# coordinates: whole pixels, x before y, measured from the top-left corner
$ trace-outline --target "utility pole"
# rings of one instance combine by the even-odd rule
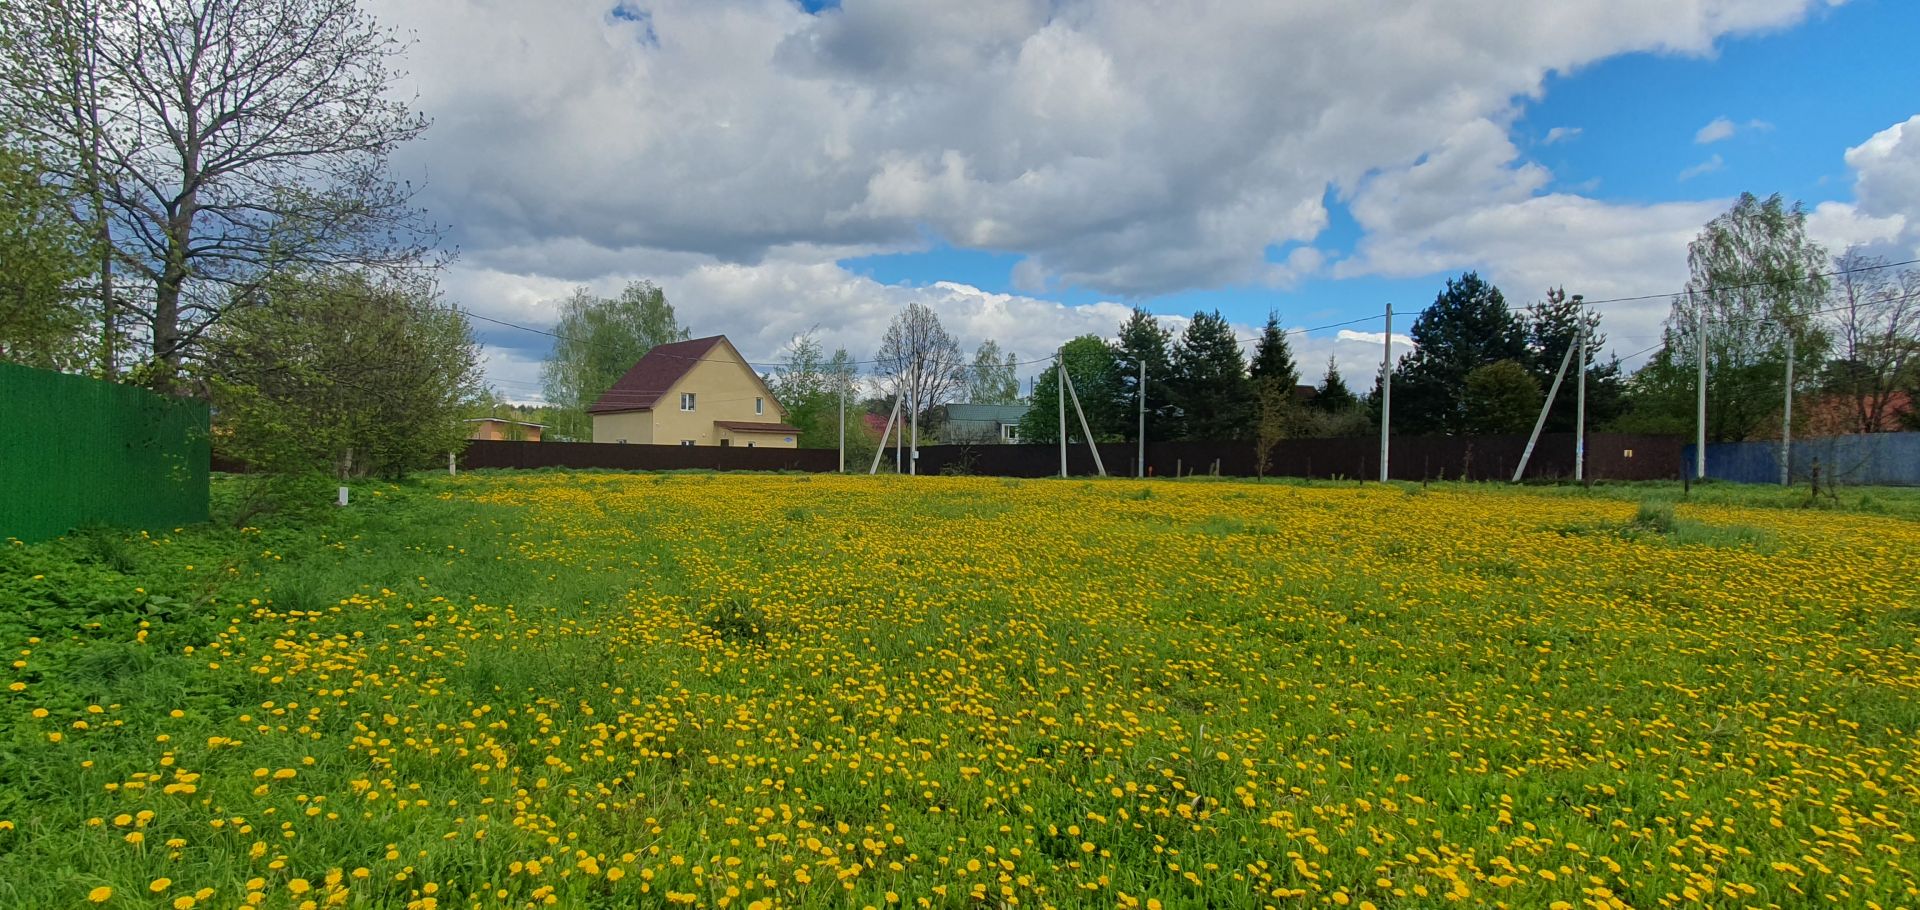
[[[920,360],[917,353],[911,367],[910,396],[913,400],[909,404],[910,440],[909,444],[908,475],[917,475],[917,416],[919,399],[918,395],[920,379]]]
[[[1106,477],[1103,461],[1097,448],[1097,444],[1093,438],[1080,401],[1063,364],[1063,368],[1061,372],[1067,391],[1072,396],[1076,415],[1085,437],[1099,476]]]
[[[838,423],[839,437],[839,459],[838,472],[844,474],[846,471],[845,457],[846,453],[846,413],[845,406],[846,388],[844,382],[836,382],[839,386],[839,419]]]
[[[1575,348],[1571,345],[1565,354],[1551,385],[1524,450],[1510,482],[1519,483],[1540,435],[1549,412],[1575,353]]]
[[[889,416],[883,435],[876,448],[873,461],[870,467],[869,475],[876,474],[878,466],[884,455],[885,444],[888,438],[893,432],[899,413],[901,405],[901,396],[897,393],[895,402]]]
[[[1586,391],[1587,345],[1589,328],[1582,295],[1574,295],[1578,322],[1577,342],[1578,346],[1576,396],[1576,430],[1574,478],[1576,482],[1584,482],[1584,454]]]
[[[1382,405],[1380,433],[1380,482],[1387,482],[1389,475],[1389,457],[1391,386],[1391,372],[1392,306],[1388,303],[1385,310],[1385,326],[1383,348],[1383,359],[1381,371]]]
[[[1147,377],[1145,362],[1143,358],[1139,366],[1138,401],[1138,420],[1139,428],[1138,432],[1137,477],[1144,478],[1145,474],[1145,440],[1146,420],[1145,397]]]
[[[1706,479],[1706,428],[1707,394],[1707,324],[1704,309],[1696,310],[1696,329],[1698,340],[1697,410],[1696,417],[1696,479],[1702,480]]]
[[[1060,476],[1064,478],[1068,477],[1067,456],[1067,441],[1065,411],[1066,392],[1065,385],[1064,348],[1060,348],[1056,353],[1059,443],[1060,459]]]
[[[1785,385],[1780,460],[1780,482],[1783,487],[1790,485],[1792,408],[1794,388],[1793,384],[1795,335],[1793,327],[1789,324],[1786,345]]]

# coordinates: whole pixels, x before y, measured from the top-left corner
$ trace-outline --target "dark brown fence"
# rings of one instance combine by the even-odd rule
[[[687,469],[832,472],[839,463],[835,450],[536,442],[472,441],[460,462],[467,468],[597,468],[635,470]],[[1400,480],[1509,480],[1526,444],[1525,436],[1489,437],[1403,437],[1392,440],[1391,476]],[[1059,473],[1059,451],[1055,445],[922,445],[919,470],[923,474],[953,473],[1016,477],[1046,477]],[[1678,478],[1682,470],[1681,440],[1666,436],[1588,434],[1586,476],[1593,480],[1650,480]],[[1266,473],[1275,476],[1363,479],[1378,478],[1378,438],[1288,439],[1275,447]],[[1255,476],[1255,445],[1250,442],[1166,442],[1147,445],[1147,466],[1150,476],[1200,475]],[[1572,434],[1546,434],[1537,444],[1525,476],[1530,479],[1563,479],[1572,477],[1575,444]],[[1135,472],[1136,446],[1126,443],[1099,446],[1108,474],[1130,476]],[[1068,470],[1071,475],[1093,475],[1096,467],[1085,444],[1069,446]],[[864,472],[866,465],[849,463],[849,471]],[[882,460],[890,468],[894,460],[890,452]]]
[[[837,450],[736,447],[474,440],[469,443],[459,462],[468,469],[495,468],[595,468],[651,471],[694,469],[764,471],[787,470],[830,473],[838,468]]]
[[[1397,480],[1509,480],[1525,448],[1525,436],[1469,437],[1398,437],[1391,441],[1390,475]],[[1681,470],[1681,442],[1677,437],[1609,434],[1588,434],[1586,476],[1594,480],[1650,480],[1678,478]],[[1347,438],[1286,440],[1274,447],[1266,473],[1275,476],[1374,479],[1380,475],[1378,438]],[[946,472],[1019,477],[1051,476],[1059,473],[1059,450],[1053,445],[922,446],[919,472],[929,475]],[[1149,442],[1146,453],[1148,474],[1158,476],[1217,473],[1224,476],[1254,476],[1257,472],[1254,442]],[[1525,475],[1529,479],[1569,479],[1573,474],[1574,440],[1573,434],[1545,434],[1536,445]],[[1109,474],[1133,475],[1138,449],[1131,444],[1102,444],[1099,449]],[[1069,446],[1068,472],[1075,475],[1094,474],[1095,466],[1086,445]]]

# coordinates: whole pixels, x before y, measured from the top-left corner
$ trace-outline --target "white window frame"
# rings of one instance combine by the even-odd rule
[[[684,447],[691,447],[696,445],[696,441],[691,439],[682,439],[679,444]]]
[[[680,409],[684,412],[690,412],[695,411],[697,402],[696,393],[690,392],[682,392],[680,400]]]
[[[755,403],[755,414],[760,415],[764,414],[764,400],[761,396],[754,399]]]
[[[1004,423],[1000,427],[1000,437],[1003,442],[1012,443],[1019,443],[1018,424]]]

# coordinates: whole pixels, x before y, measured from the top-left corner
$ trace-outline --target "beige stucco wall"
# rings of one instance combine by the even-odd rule
[[[593,441],[597,443],[615,443],[624,440],[630,444],[652,444],[653,415],[648,410],[609,414],[598,414],[593,416]]]
[[[695,445],[717,446],[723,437],[734,439],[733,445],[742,445],[750,437],[757,446],[794,448],[798,442],[785,442],[785,434],[737,434],[717,428],[714,421],[785,422],[785,414],[731,344],[723,341],[712,349],[657,400],[654,410],[594,416],[594,442],[613,442],[624,437],[631,444],[677,444],[692,439]],[[680,410],[682,392],[696,394],[695,410],[688,412]],[[763,413],[755,414],[755,398],[763,399]]]

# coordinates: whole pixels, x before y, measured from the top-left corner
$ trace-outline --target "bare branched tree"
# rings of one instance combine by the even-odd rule
[[[1844,396],[1850,432],[1869,433],[1893,429],[1890,410],[1906,383],[1910,371],[1920,365],[1920,271],[1910,269],[1895,273],[1883,258],[1864,256],[1852,249],[1836,260],[1832,312],[1835,358],[1827,364],[1829,390]]]
[[[428,123],[392,94],[395,60],[406,44],[346,0],[0,0],[0,114],[24,134],[74,200],[76,219],[107,237],[110,256],[100,276],[115,268],[142,290],[125,301],[132,340],[147,345],[144,379],[157,388],[170,389],[201,337],[231,308],[260,298],[249,291],[277,270],[335,267],[398,268],[421,262],[434,240],[413,203],[413,188],[388,179],[387,159],[398,145],[420,134]],[[118,307],[121,299],[103,291],[102,300]]]
[[[967,388],[970,366],[961,353],[958,343],[948,334],[931,308],[919,303],[911,303],[896,315],[885,332],[874,370],[885,396],[890,399],[904,390],[905,413],[918,413],[924,427],[932,409],[951,400]]]

